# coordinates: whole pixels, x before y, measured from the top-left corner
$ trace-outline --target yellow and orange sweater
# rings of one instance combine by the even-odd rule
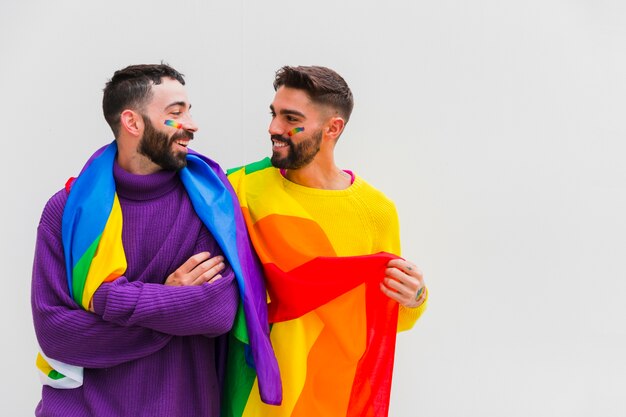
[[[387,416],[396,331],[410,329],[426,308],[426,302],[416,309],[404,308],[388,298],[379,289],[387,262],[400,254],[399,223],[394,203],[358,176],[346,190],[323,190],[304,187],[289,181],[265,159],[229,173],[229,178],[238,196],[253,244],[265,271],[269,296],[269,317],[272,324],[271,339],[278,360],[283,386],[283,403],[279,407],[262,404],[255,389],[229,396],[230,416]]]

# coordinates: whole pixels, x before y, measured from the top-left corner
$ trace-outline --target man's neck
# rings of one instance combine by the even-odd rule
[[[125,141],[117,140],[118,148],[118,153],[116,159],[119,166],[128,172],[137,175],[145,175],[152,174],[161,170],[159,166],[146,157],[138,153],[136,149],[136,144]]]
[[[328,190],[343,190],[348,188],[351,184],[352,180],[351,175],[332,164],[328,166],[322,166],[318,164],[311,163],[305,167],[293,170],[284,170],[284,176],[290,181],[305,187]]]

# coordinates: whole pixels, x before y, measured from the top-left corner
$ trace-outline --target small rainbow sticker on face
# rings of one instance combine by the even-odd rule
[[[182,124],[173,120],[169,119],[167,120],[165,120],[164,124],[168,126],[173,127],[177,129],[181,129],[183,126]]]
[[[304,131],[304,127],[297,127],[288,132],[288,136],[290,137],[300,132]]]

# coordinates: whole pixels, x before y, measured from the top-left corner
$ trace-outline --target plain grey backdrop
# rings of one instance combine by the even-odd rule
[[[356,99],[354,114],[337,148],[339,166],[355,171],[396,201],[401,218],[403,255],[421,265],[430,289],[430,308],[411,332],[399,334],[390,415],[428,417],[469,416],[626,417],[626,278],[624,263],[626,256],[626,126],[626,5],[616,0],[341,1],[101,1],[0,1],[0,113],[2,121],[2,336],[3,374],[0,400],[4,416],[31,416],[41,393],[34,364],[37,348],[30,311],[30,281],[36,229],[44,202],[78,171],[91,152],[113,139],[101,113],[101,90],[114,71],[129,64],[167,62],[185,74],[194,115],[200,129],[191,147],[216,159],[226,168],[257,160],[271,153],[267,130],[274,72],[283,65],[324,65],[336,69],[349,82]]]

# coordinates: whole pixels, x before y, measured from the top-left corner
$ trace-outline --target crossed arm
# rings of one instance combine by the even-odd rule
[[[93,312],[81,309],[68,294],[63,254],[60,236],[40,225],[35,252],[31,300],[35,330],[41,349],[47,356],[66,363],[86,367],[102,368],[112,366],[149,355],[163,348],[173,336],[194,335],[215,336],[230,331],[237,307],[237,289],[232,270],[224,265],[222,257],[211,257],[208,252],[203,251],[193,256],[165,279],[163,284],[136,282],[129,282],[124,276],[111,283],[104,283],[94,295]]]

